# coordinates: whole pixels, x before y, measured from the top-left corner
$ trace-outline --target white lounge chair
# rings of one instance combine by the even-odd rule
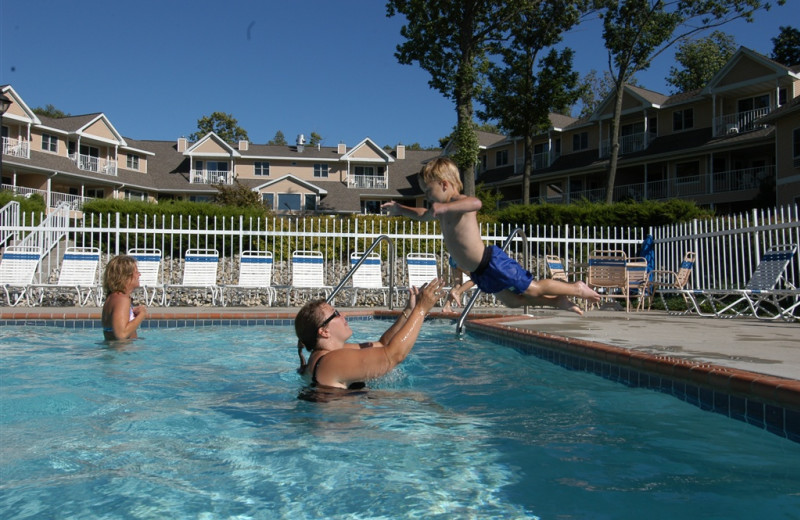
[[[784,319],[791,322],[797,318],[792,313],[798,306],[800,291],[788,282],[782,283],[787,266],[797,252],[798,247],[795,243],[774,246],[764,253],[751,277],[743,289],[724,289],[692,290],[678,291],[691,301],[694,311],[700,315],[726,318],[751,316],[763,320]],[[705,309],[712,308],[710,313]]]
[[[188,249],[185,254],[185,258],[182,282],[178,284],[168,284],[164,286],[164,305],[170,305],[172,299],[168,299],[172,292],[183,294],[202,291],[204,299],[211,295],[211,304],[215,306],[219,288],[216,281],[219,259],[219,252],[214,249]]]
[[[144,294],[144,301],[149,306],[153,304],[160,289],[161,295],[159,303],[163,304],[164,300],[164,284],[160,279],[162,254],[160,249],[133,248],[129,250],[128,254],[137,260],[137,266],[140,273],[140,286]]]
[[[28,292],[36,292],[36,297],[32,298],[40,306],[44,300],[45,296],[51,297],[66,292],[76,292],[78,306],[85,306],[94,296],[94,303],[99,306],[102,302],[103,298],[101,287],[98,280],[98,268],[100,261],[100,249],[93,247],[69,247],[65,251],[57,284],[32,284]]]
[[[382,269],[382,262],[379,254],[375,253],[370,253],[361,265],[354,271],[351,279],[352,283],[352,295],[351,306],[355,306],[358,292],[359,290],[374,291],[380,291],[383,295],[384,305],[387,305],[389,287],[383,284]],[[356,265],[363,255],[357,252],[350,254],[350,263],[351,269]]]
[[[431,253],[409,253],[406,257],[407,274],[409,287],[419,287],[430,282],[434,279],[439,277],[437,259],[435,255]]]
[[[34,275],[41,259],[41,248],[29,246],[9,246],[4,250],[0,264],[0,283],[3,287],[8,306],[16,306],[24,300],[28,300],[28,289],[34,282]]]
[[[297,250],[292,253],[292,279],[291,284],[287,289],[287,306],[291,306],[291,295],[293,291],[298,297],[300,292],[305,292],[314,293],[322,295],[327,298],[333,288],[325,284],[324,261],[324,257],[322,253],[318,251]]]
[[[267,304],[271,306],[275,299],[275,290],[272,286],[273,256],[271,252],[265,251],[243,251],[240,256],[239,263],[239,274],[238,285],[223,285],[220,290],[222,305],[227,305],[226,297],[236,293],[258,294],[262,293],[267,296]]]

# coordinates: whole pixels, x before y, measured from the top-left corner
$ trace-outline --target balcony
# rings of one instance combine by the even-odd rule
[[[232,184],[232,177],[231,172],[224,170],[200,170],[192,169],[190,173],[190,183],[203,184]]]
[[[29,159],[30,157],[30,142],[27,140],[20,140],[7,137],[2,137],[2,154],[17,157]]]
[[[347,187],[357,189],[388,189],[388,175],[358,175],[350,174],[347,178]]]
[[[645,150],[656,136],[647,132],[640,132],[628,135],[621,136],[619,140],[619,156]],[[605,158],[611,156],[611,143],[609,138],[601,143],[601,156]]]
[[[771,112],[772,108],[761,108],[722,116],[714,119],[714,136],[733,135],[744,132],[758,129],[764,127],[765,125],[756,124],[755,121]]]
[[[117,176],[117,161],[83,154],[70,154],[70,159],[77,164],[79,169],[111,176]]]
[[[17,195],[28,196],[34,194],[38,194],[44,199],[45,203],[48,208],[55,208],[62,202],[68,202],[71,210],[80,210],[84,203],[95,199],[88,197],[83,197],[79,195],[73,195],[59,192],[43,190],[20,186],[16,186],[9,184],[1,184],[0,189],[10,191]]]

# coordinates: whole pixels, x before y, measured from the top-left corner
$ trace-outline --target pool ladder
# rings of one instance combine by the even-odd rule
[[[520,227],[511,232],[502,247],[503,252],[507,250],[515,236],[520,235],[524,243],[523,258],[523,266],[527,267],[529,259],[529,250],[527,242],[527,237],[522,227]],[[481,293],[481,289],[476,289],[474,293],[465,307],[460,317],[457,322],[456,329],[456,335],[463,335],[464,323],[468,314],[474,305]],[[525,306],[522,311],[527,314],[527,306]]]
[[[368,257],[369,253],[373,251],[381,241],[386,241],[388,245],[389,281],[389,310],[393,310],[393,304],[395,289],[395,260],[394,245],[392,239],[387,235],[379,235],[372,244],[361,256],[356,264],[347,272],[343,278],[330,294],[326,301],[330,304],[338,293],[343,287],[346,282],[352,277],[354,273]]]

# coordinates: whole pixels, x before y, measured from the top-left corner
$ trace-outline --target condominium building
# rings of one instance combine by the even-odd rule
[[[388,151],[367,137],[351,148],[343,143],[333,147],[308,144],[301,134],[291,145],[262,145],[244,141],[229,144],[212,132],[193,143],[181,136],[171,141],[137,140],[124,136],[103,113],[55,118],[36,115],[10,84],[0,88],[11,104],[2,117],[2,188],[23,194],[40,193],[52,208],[65,201],[77,209],[90,198],[119,198],[157,202],[170,199],[211,200],[217,192],[215,185],[239,182],[258,192],[265,204],[278,214],[319,213],[378,213],[381,203],[392,199],[420,205],[424,203],[415,176],[425,162],[451,150],[411,151],[400,145]],[[765,203],[773,205],[800,201],[800,67],[789,68],[742,47],[704,89],[670,96],[629,85],[625,86],[614,200],[643,200],[688,199],[724,210],[737,210]],[[530,200],[561,203],[605,199],[614,99],[610,95],[591,116],[580,119],[551,114],[551,127],[534,140]],[[502,192],[505,204],[522,201],[523,143],[522,138],[479,132],[480,152],[475,180]]]

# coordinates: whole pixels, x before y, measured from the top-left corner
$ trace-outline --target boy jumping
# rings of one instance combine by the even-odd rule
[[[568,296],[585,299],[592,303],[599,302],[600,296],[582,281],[571,283],[549,279],[537,280],[517,262],[506,255],[502,249],[496,246],[486,246],[481,239],[476,213],[481,207],[480,199],[461,194],[463,187],[456,164],[448,158],[437,158],[423,166],[419,176],[420,183],[430,204],[430,208],[409,207],[391,201],[382,205],[390,215],[406,216],[415,220],[427,221],[436,219],[440,221],[444,241],[451,257],[460,268],[470,273],[470,277],[482,291],[493,294],[508,307],[535,306],[549,306],[582,314],[580,307],[569,300]]]

